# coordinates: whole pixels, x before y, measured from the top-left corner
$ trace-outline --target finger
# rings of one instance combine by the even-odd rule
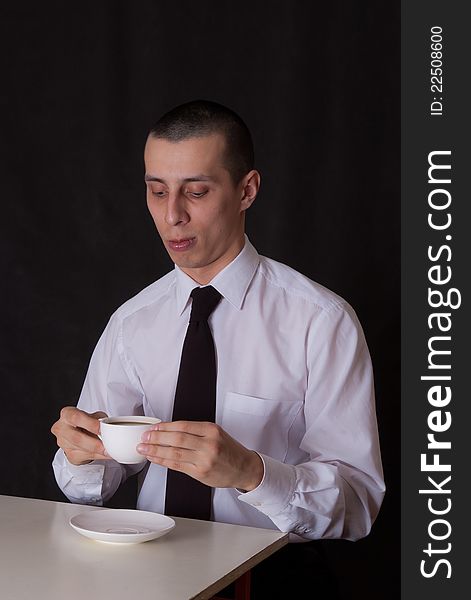
[[[194,464],[197,459],[197,454],[193,451],[180,448],[176,448],[165,446],[161,446],[145,444],[140,444],[137,448],[140,453],[144,455],[149,459],[169,460],[175,463],[183,464],[185,463]]]
[[[177,431],[203,437],[209,435],[219,427],[215,423],[195,421],[173,421],[171,422],[161,422],[151,427],[151,430],[174,432]]]
[[[190,462],[177,461],[173,459],[163,458],[149,455],[147,458],[150,462],[154,463],[166,468],[186,474],[196,479],[198,474],[198,470],[194,464]]]
[[[202,437],[194,434],[181,432],[182,431],[150,431],[142,433],[142,442],[149,444],[163,446],[170,446],[176,448],[181,448],[191,450],[199,450],[202,446]]]
[[[90,462],[94,460],[111,460],[111,457],[97,453],[92,455],[87,454],[75,449],[71,448],[62,448],[69,462],[76,465],[85,464]]]
[[[69,426],[76,427],[86,430],[96,435],[99,435],[100,425],[99,419],[75,407],[64,407],[61,412],[61,417]]]
[[[105,450],[103,444],[99,438],[86,432],[76,428],[70,428],[64,433],[61,445],[80,451],[87,453],[89,455],[94,455],[96,454],[105,455]]]
[[[108,454],[104,454],[96,453],[92,455],[92,460],[112,460],[112,456],[111,458]]]

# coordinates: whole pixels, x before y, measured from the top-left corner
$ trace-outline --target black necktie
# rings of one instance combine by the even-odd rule
[[[183,346],[173,411],[173,421],[183,420],[215,422],[216,386],[216,362],[213,338],[207,320],[221,298],[220,293],[211,286],[194,289],[191,294],[193,300],[189,324]],[[211,508],[211,489],[212,488],[183,473],[168,469],[166,493],[165,514],[205,520],[210,520]]]

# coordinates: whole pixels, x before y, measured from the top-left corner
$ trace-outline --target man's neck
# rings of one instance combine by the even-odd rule
[[[206,266],[199,268],[181,268],[182,271],[201,286],[207,285],[225,268],[238,256],[245,246],[245,234],[241,241],[234,247],[233,251],[223,256]]]

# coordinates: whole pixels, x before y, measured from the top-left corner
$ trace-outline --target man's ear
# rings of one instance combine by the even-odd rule
[[[248,209],[254,201],[256,197],[260,187],[260,176],[259,172],[255,170],[252,170],[244,176],[242,183],[241,211],[244,211]]]

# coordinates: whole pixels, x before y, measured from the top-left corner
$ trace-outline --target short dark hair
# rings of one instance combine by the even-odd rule
[[[149,136],[174,142],[178,142],[193,137],[199,137],[219,133],[223,135],[226,143],[225,160],[225,165],[233,180],[234,184],[238,183],[247,172],[254,168],[254,152],[252,139],[249,129],[240,116],[230,109],[218,103],[206,100],[195,100],[177,106],[166,113],[153,125],[149,132]]]

